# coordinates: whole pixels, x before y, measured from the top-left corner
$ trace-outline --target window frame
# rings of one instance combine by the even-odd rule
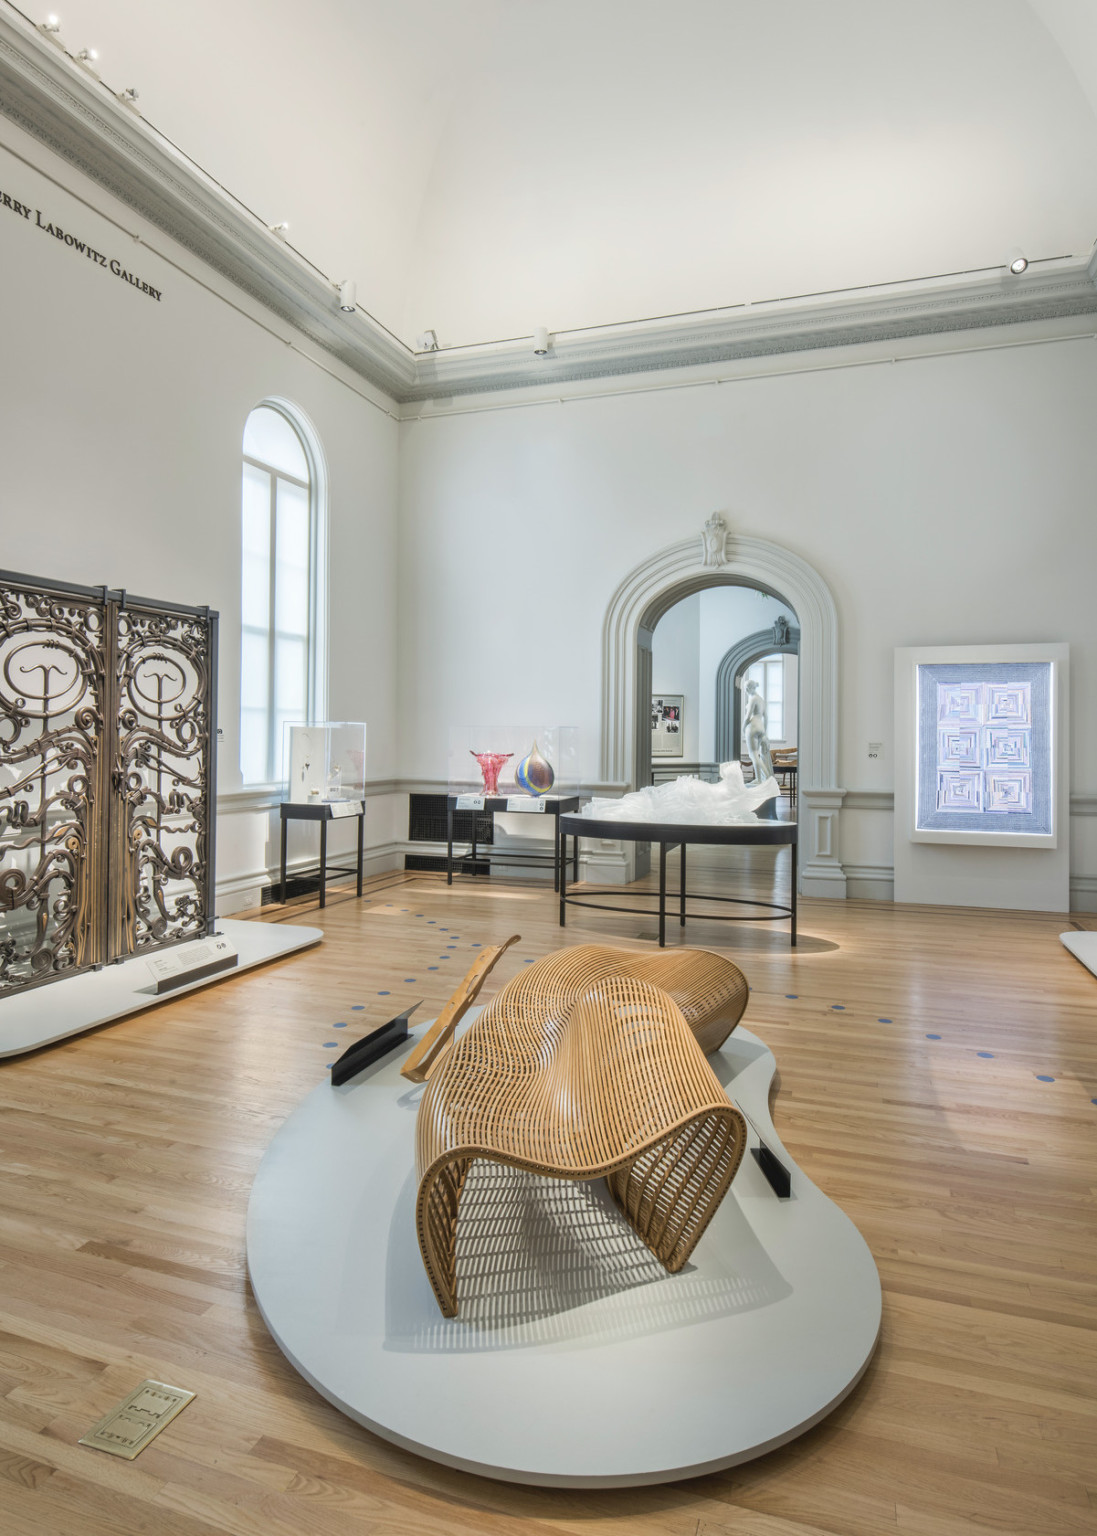
[[[749,678],[756,669],[761,669],[760,686],[767,713],[767,737],[771,744],[779,744],[787,740],[787,734],[785,728],[785,712],[787,705],[787,671],[785,665],[785,653],[771,652],[750,663],[744,675]],[[766,669],[770,666],[780,666],[781,696],[780,702],[781,718],[781,734],[771,731],[769,727],[771,712],[774,703],[771,699],[768,686],[769,673]]]
[[[271,789],[281,784],[283,777],[283,742],[274,739],[276,685],[277,615],[277,536],[278,484],[280,480],[305,492],[308,500],[308,628],[306,638],[306,723],[326,717],[327,590],[326,549],[326,476],[318,442],[298,411],[285,402],[269,398],[259,402],[248,412],[241,437],[242,446],[252,414],[261,409],[273,410],[283,417],[301,446],[309,476],[306,481],[244,451],[241,445],[240,541],[241,553],[240,601],[241,611],[239,656],[242,670],[245,634],[263,633],[258,626],[243,623],[243,570],[244,466],[249,466],[269,476],[268,541],[268,605],[265,635],[267,650],[267,776],[258,780],[245,779],[243,760],[243,700],[242,677],[238,708],[238,764],[242,786],[250,790]]]

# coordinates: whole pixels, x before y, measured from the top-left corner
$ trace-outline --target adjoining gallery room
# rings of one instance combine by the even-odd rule
[[[0,0],[0,1533],[9,1536],[1068,1536],[1097,1532],[1097,431],[1097,9],[1091,0],[743,4],[743,0],[192,0],[67,0],[59,15]]]

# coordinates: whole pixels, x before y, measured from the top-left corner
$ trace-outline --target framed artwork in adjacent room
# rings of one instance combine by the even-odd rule
[[[652,735],[652,757],[683,757],[684,751],[683,718],[684,695],[652,695],[651,723]]]

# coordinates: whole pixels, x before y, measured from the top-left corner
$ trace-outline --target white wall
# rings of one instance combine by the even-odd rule
[[[128,267],[163,294],[159,303],[7,207],[0,206],[0,338],[0,564],[9,569],[87,584],[108,583],[145,596],[212,606],[221,612],[219,717],[224,732],[219,761],[218,877],[224,911],[252,899],[277,856],[277,826],[268,809],[239,794],[238,739],[241,436],[248,412],[264,397],[278,395],[294,403],[312,424],[326,459],[329,490],[329,709],[332,717],[370,721],[369,778],[384,781],[396,776],[395,591],[396,421],[330,359],[309,360],[293,343],[295,335],[73,170],[0,118],[0,189]],[[367,815],[368,841],[390,863],[395,800],[374,799]],[[290,852],[302,857],[316,841],[303,829]]]
[[[711,750],[703,760],[699,743],[699,723],[703,709],[700,690],[700,642],[701,594],[695,594],[670,608],[654,629],[652,645],[652,694],[670,693],[683,695],[682,762],[694,763],[711,759]],[[655,760],[657,765],[672,766],[679,759],[659,758]]]
[[[434,778],[444,772],[444,723],[479,713],[528,715],[532,708],[582,727],[589,774],[597,771],[601,705],[601,628],[612,593],[627,573],[657,550],[699,531],[713,509],[726,509],[733,531],[779,541],[818,568],[834,594],[840,622],[839,782],[857,795],[843,817],[843,860],[881,895],[891,867],[892,652],[896,645],[1067,639],[1072,643],[1072,787],[1075,795],[1097,795],[1097,716],[1091,706],[1097,662],[1097,608],[1092,599],[1097,537],[1092,501],[1097,475],[1097,435],[1091,430],[1097,354],[1093,339],[1053,340],[1015,328],[1010,332],[932,342],[882,348],[789,361],[810,371],[749,374],[718,387],[702,372],[697,386],[583,394],[513,409],[501,400],[405,425],[401,447],[401,693],[405,769]],[[1076,819],[1073,875],[1097,883],[1093,815]],[[528,633],[531,612],[539,620],[537,646],[492,641]],[[885,742],[883,759],[869,761],[868,741]]]

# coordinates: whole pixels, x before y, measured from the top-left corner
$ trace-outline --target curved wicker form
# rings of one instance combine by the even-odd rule
[[[746,1126],[703,1057],[734,1029],[746,1003],[747,986],[737,966],[700,950],[648,956],[594,945],[559,951],[526,969],[496,996],[463,1038],[432,1066],[417,1120],[417,1235],[427,1274],[446,1317],[457,1313],[456,1236],[460,1194],[472,1162],[478,1157],[556,1178],[587,1180],[605,1177],[611,1194],[635,1232],[672,1273],[682,1268],[730,1185],[745,1148]]]

